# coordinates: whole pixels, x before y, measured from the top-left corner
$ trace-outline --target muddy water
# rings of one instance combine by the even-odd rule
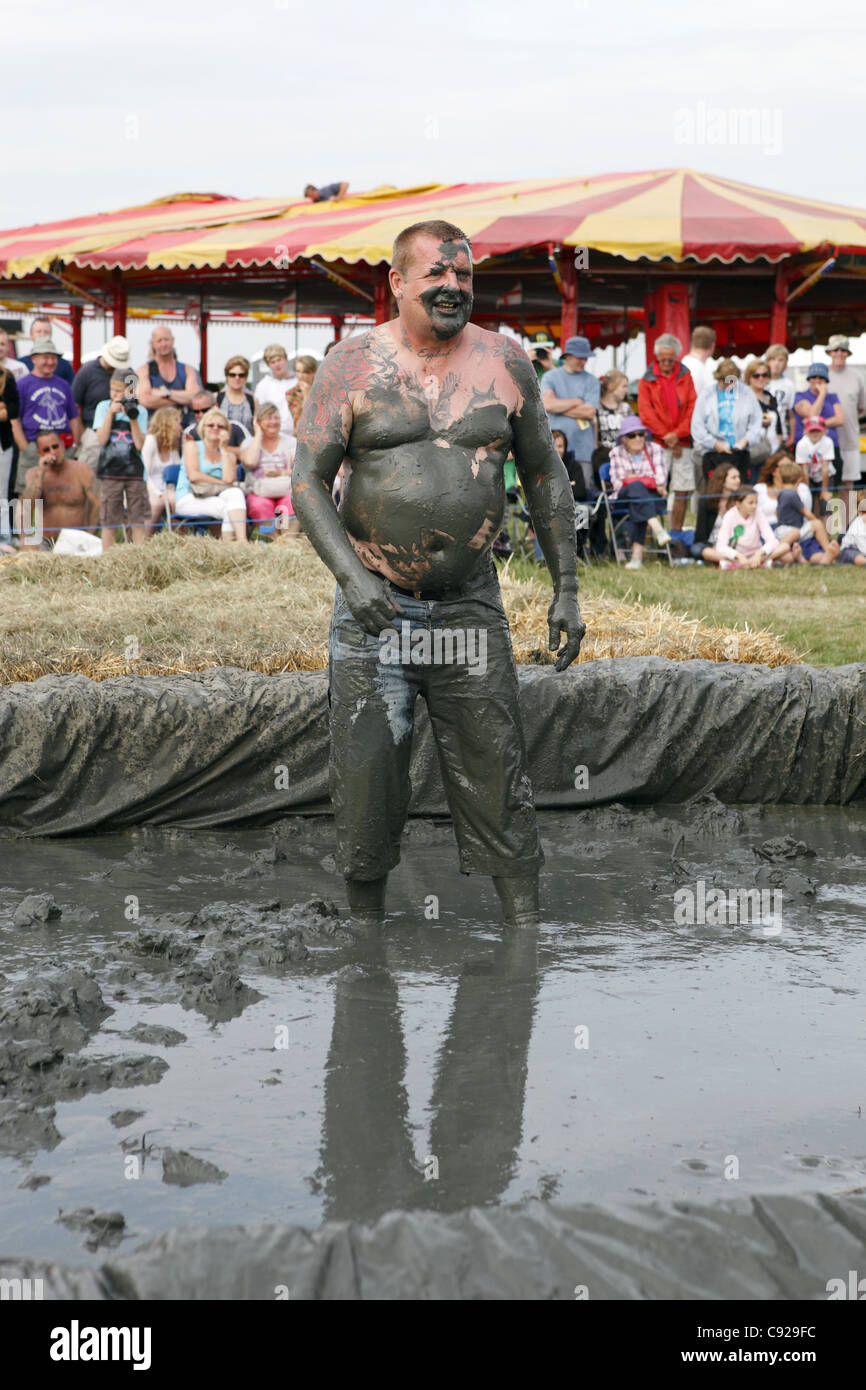
[[[489,883],[460,877],[448,825],[412,822],[381,939],[357,942],[343,929],[341,882],[334,872],[330,821],[299,818],[265,830],[216,833],[146,830],[78,839],[0,842],[5,868],[0,901],[0,1255],[47,1257],[81,1266],[171,1227],[259,1220],[311,1226],[327,1218],[371,1220],[395,1207],[441,1210],[539,1197],[565,1202],[727,1197],[753,1192],[844,1192],[866,1183],[863,981],[866,977],[866,808],[726,808],[710,803],[699,807],[542,814],[544,923],[538,934],[503,937]],[[683,921],[699,880],[709,888],[765,887],[767,921],[717,924]],[[52,904],[23,900],[48,892]]]

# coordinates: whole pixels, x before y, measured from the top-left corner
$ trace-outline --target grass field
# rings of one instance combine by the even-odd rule
[[[784,569],[720,572],[713,569],[693,566],[669,568],[667,564],[647,563],[640,572],[626,571],[609,562],[579,569],[580,589],[588,596],[649,603],[667,603],[675,611],[706,622],[730,627],[768,630],[798,653],[801,659],[815,665],[833,665],[866,661],[866,569],[849,566],[790,566]]]

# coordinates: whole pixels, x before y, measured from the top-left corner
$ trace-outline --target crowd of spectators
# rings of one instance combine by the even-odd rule
[[[631,550],[628,568],[642,568],[648,529],[657,545],[685,563],[699,562],[723,569],[805,563],[866,563],[866,493],[858,503],[857,490],[861,485],[860,416],[866,414],[866,379],[848,365],[849,341],[837,334],[827,343],[830,365],[811,363],[803,391],[787,376],[788,352],[776,343],[741,369],[731,357],[714,360],[716,336],[711,326],[695,326],[687,354],[674,334],[661,334],[637,388],[636,411],[624,373],[612,369],[599,379],[586,369],[594,350],[586,336],[567,339],[559,363],[554,363],[551,341],[536,333],[529,344],[550,426],[572,476],[575,465],[583,470],[583,496],[593,509],[604,491]],[[593,551],[606,554],[611,538],[598,526],[589,533]],[[831,538],[828,518],[834,510],[842,521],[839,540]],[[694,526],[685,530],[686,516],[694,505]]]
[[[26,522],[12,534],[13,507],[0,506],[0,553],[14,553],[17,544],[56,543],[83,553],[98,553],[112,546],[123,529],[133,544],[143,544],[162,524],[195,524],[218,531],[223,539],[247,544],[249,523],[297,535],[300,528],[291,505],[291,476],[299,418],[317,371],[317,358],[307,353],[292,359],[280,343],[269,344],[263,355],[268,372],[251,391],[249,359],[235,354],[225,363],[222,388],[214,395],[204,387],[196,367],[178,360],[171,328],[157,325],[151,336],[149,360],[134,368],[127,339],[117,335],[74,374],[54,343],[50,320],[40,317],[31,324],[31,354],[20,360],[10,355],[9,335],[0,329],[0,504],[11,498],[42,503],[40,538]]]
[[[722,568],[799,563],[866,563],[866,501],[857,501],[861,467],[858,417],[866,412],[866,380],[849,366],[849,340],[838,334],[828,342],[830,365],[811,363],[799,392],[787,374],[786,347],[775,343],[741,370],[732,358],[715,359],[714,329],[697,325],[687,352],[673,334],[659,335],[633,400],[627,376],[614,368],[599,378],[587,369],[595,350],[585,335],[568,338],[557,363],[555,341],[540,331],[527,344],[556,446],[566,466],[576,504],[588,504],[591,549],[603,555],[610,547],[602,493],[621,519],[633,570],[642,567],[649,532],[658,550]],[[194,366],[178,360],[170,326],[154,327],[147,361],[134,368],[127,339],[115,336],[75,374],[58,351],[49,318],[37,317],[31,325],[31,352],[19,360],[10,355],[9,335],[0,329],[0,502],[10,496],[42,503],[42,534],[53,539],[70,531],[99,533],[79,546],[96,553],[111,546],[122,531],[137,545],[166,523],[209,528],[226,540],[246,544],[251,526],[263,533],[301,531],[292,505],[291,482],[297,426],[319,364],[311,353],[292,357],[277,341],[263,350],[266,373],[251,390],[251,363],[242,354],[229,357],[217,393],[207,390]],[[14,551],[8,506],[0,509],[0,551]],[[307,190],[312,202],[344,196],[344,185]],[[828,526],[828,515],[841,502],[842,528]],[[696,515],[690,532],[683,529],[691,507]]]

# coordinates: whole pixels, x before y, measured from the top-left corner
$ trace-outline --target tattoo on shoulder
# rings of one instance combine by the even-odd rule
[[[302,432],[309,438],[333,428],[335,417],[341,417],[344,406],[348,404],[352,393],[391,388],[398,383],[400,375],[396,360],[396,348],[383,339],[374,329],[337,346],[324,360],[316,375],[302,420]]]

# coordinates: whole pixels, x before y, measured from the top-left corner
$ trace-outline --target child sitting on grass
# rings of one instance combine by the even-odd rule
[[[720,569],[771,567],[774,560],[790,559],[791,546],[787,540],[782,540],[774,534],[766,518],[758,509],[758,497],[754,488],[744,488],[735,505],[728,508],[723,517],[719,535],[714,548],[721,556]]]
[[[832,563],[840,553],[839,543],[830,539],[824,523],[807,505],[804,495],[807,491],[802,482],[802,464],[785,462],[780,465],[779,472],[782,486],[777,499],[777,511],[776,536],[790,544],[794,559],[801,563],[824,564]],[[812,526],[812,535],[802,540],[800,531],[807,520]]]
[[[843,537],[838,562],[843,564],[866,565],[866,493],[861,493],[858,503],[858,511],[857,515]]]

